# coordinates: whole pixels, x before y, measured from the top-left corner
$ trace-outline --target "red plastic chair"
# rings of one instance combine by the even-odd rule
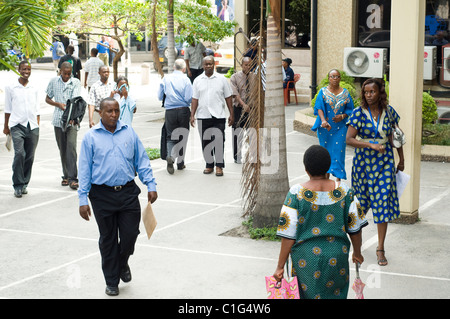
[[[287,82],[287,86],[284,90],[284,105],[290,104],[290,92],[293,91],[294,91],[296,103],[296,105],[298,105],[298,101],[296,91],[295,84],[300,80],[301,76],[300,74],[295,74],[294,76],[294,80],[292,81]],[[290,84],[292,83],[294,84],[292,88],[290,88]]]

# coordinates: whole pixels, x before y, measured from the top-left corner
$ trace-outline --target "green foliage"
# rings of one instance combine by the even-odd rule
[[[146,26],[150,12],[149,4],[138,0],[80,0],[69,6],[67,11],[68,15],[64,25],[62,25],[62,30],[66,33],[73,31],[80,33],[84,32],[96,35],[116,36],[121,39],[123,44],[127,44],[123,41],[130,32],[143,39],[143,34],[141,30]]]
[[[425,136],[422,137],[422,144],[433,145],[437,145],[450,146],[450,125],[448,124],[438,124],[426,123],[428,124],[423,124],[423,130],[425,131],[432,132],[432,134]]]
[[[276,235],[277,231],[277,226],[273,227],[255,228],[253,226],[253,219],[251,216],[248,220],[243,222],[242,224],[247,227],[250,237],[250,238],[255,239],[260,239],[272,241],[280,241],[280,238]]]
[[[146,148],[146,151],[148,156],[150,160],[152,160],[160,158],[160,149],[156,148]]]
[[[358,96],[358,93],[355,87],[354,82],[355,81],[353,77],[349,76],[343,71],[338,70],[340,71],[341,77],[340,86],[348,90],[353,100],[355,108],[359,106],[360,104],[360,100]],[[329,81],[328,74],[320,83],[316,94],[314,98],[311,102],[311,107],[314,108],[317,97],[321,89],[329,85]]]
[[[224,76],[227,78],[231,78],[231,76],[235,73],[234,71],[234,67],[233,67],[229,68],[229,69],[226,75]]]
[[[438,118],[437,107],[436,101],[434,99],[429,93],[423,91],[422,115],[422,123],[425,124],[431,123],[435,122]]]
[[[50,36],[51,30],[56,24],[55,16],[52,13],[52,6],[48,3],[42,0],[2,0],[0,8],[0,70],[7,69],[14,69],[14,64],[17,60],[7,55],[7,49],[11,47],[15,47],[19,49],[29,58],[35,58],[43,55],[50,44],[49,40]]]
[[[225,38],[233,35],[235,30],[236,22],[224,22],[214,14],[211,11],[211,6],[209,2],[204,0],[187,0],[183,1],[177,1],[175,4],[174,17],[176,28],[176,32],[182,36],[185,40],[189,35],[199,40],[217,42]]]

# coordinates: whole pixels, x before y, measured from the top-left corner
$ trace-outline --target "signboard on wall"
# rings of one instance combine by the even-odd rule
[[[391,11],[391,0],[359,0],[358,13],[358,44],[360,47],[375,48],[388,48],[389,50],[390,44]]]
[[[391,0],[359,0],[359,26],[360,32],[366,32],[382,30],[390,30],[391,10]]]

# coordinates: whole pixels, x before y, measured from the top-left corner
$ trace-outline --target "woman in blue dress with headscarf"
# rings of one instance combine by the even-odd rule
[[[314,113],[317,117],[316,121],[312,128],[312,130],[317,132],[320,145],[329,151],[332,161],[329,173],[336,177],[338,181],[342,179],[347,179],[345,168],[346,135],[347,133],[346,118],[351,115],[354,107],[353,101],[348,90],[340,87],[340,82],[341,76],[338,70],[333,69],[328,73],[329,81],[329,85],[321,89],[317,97],[314,109]]]

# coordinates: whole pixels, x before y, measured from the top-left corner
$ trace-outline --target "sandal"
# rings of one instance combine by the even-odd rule
[[[69,182],[68,179],[64,179],[64,177],[61,182],[61,186],[69,186]]]
[[[381,250],[377,249],[376,252],[377,258],[377,262],[379,266],[384,266],[388,265],[388,262],[385,256],[381,257],[379,257],[378,252],[382,252],[384,256],[385,251],[383,250]]]
[[[70,188],[76,190],[77,190],[79,186],[77,182],[71,182],[70,184]]]

